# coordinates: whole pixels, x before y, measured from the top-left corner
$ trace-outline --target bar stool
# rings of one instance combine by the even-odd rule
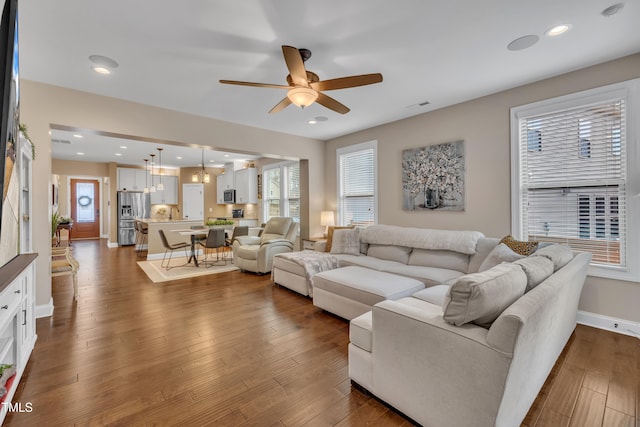
[[[142,221],[136,220],[134,222],[134,226],[136,234],[136,251],[138,258],[144,258],[148,250],[148,245],[147,247],[148,239],[148,225]]]

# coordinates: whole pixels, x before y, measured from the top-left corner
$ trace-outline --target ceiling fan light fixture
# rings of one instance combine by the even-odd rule
[[[292,103],[297,106],[304,109],[315,102],[318,97],[318,92],[313,89],[305,87],[296,87],[288,90],[287,96]]]

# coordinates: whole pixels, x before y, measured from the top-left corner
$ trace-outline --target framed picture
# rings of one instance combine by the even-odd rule
[[[403,189],[403,210],[449,210],[464,211],[464,181],[465,163],[464,140],[434,145],[403,151],[402,160],[403,177],[402,181]]]

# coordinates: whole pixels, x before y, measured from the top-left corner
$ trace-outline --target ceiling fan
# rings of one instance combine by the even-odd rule
[[[303,63],[311,57],[311,52],[307,49],[300,49],[290,46],[282,46],[283,54],[289,73],[286,78],[288,86],[282,85],[226,80],[220,80],[220,83],[237,85],[284,89],[288,90],[287,95],[269,111],[270,114],[278,112],[291,104],[304,108],[315,102],[341,114],[348,113],[350,109],[336,100],[321,92],[367,85],[381,82],[383,78],[380,73],[366,74],[332,79],[321,81],[316,73],[306,70]]]

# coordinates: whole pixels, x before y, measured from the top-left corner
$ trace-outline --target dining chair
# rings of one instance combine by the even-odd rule
[[[224,249],[226,244],[225,239],[225,233],[223,229],[209,229],[209,231],[205,240],[198,242],[204,248],[205,258],[201,261],[208,267],[215,265],[226,265],[227,260]],[[210,253],[212,249],[215,249],[216,255],[214,260],[210,260]],[[224,264],[216,264],[220,262]],[[221,249],[222,251],[222,257],[221,254]]]
[[[160,266],[168,270],[177,266],[170,266],[170,262],[174,251],[181,249],[184,249],[185,253],[185,257],[188,259],[189,255],[187,251],[188,248],[191,248],[191,244],[186,242],[169,243],[169,242],[164,232],[165,231],[160,228],[159,233],[165,252]],[[167,258],[167,254],[169,254],[168,261]]]

